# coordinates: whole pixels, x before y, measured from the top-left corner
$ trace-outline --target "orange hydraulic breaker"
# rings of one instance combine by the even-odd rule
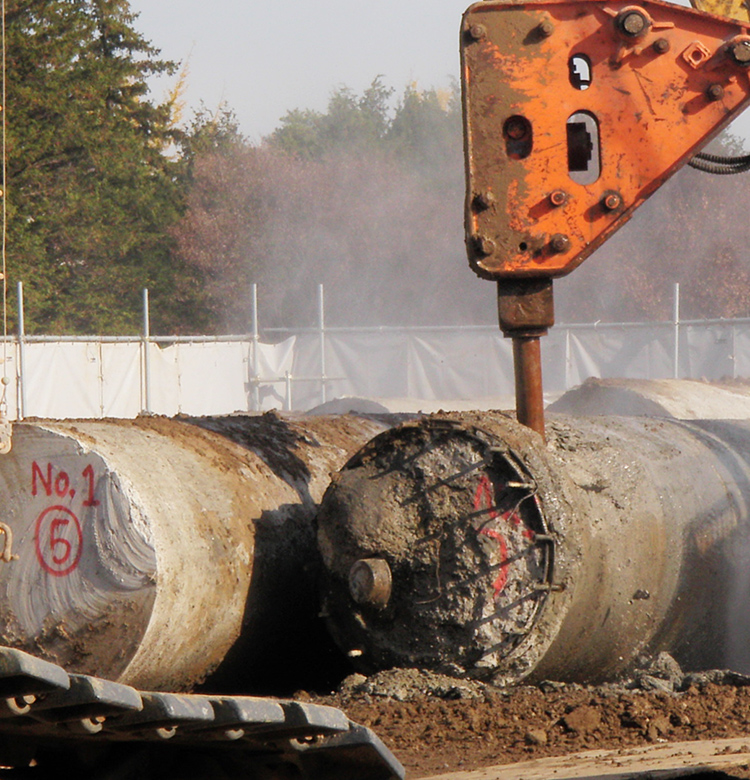
[[[750,96],[750,24],[655,0],[635,4],[602,0],[539,0],[535,2],[483,2],[472,5],[464,14],[461,31],[462,74],[467,188],[465,223],[469,264],[479,276],[497,281],[500,327],[514,342],[517,411],[519,420],[544,436],[540,338],[554,322],[552,279],[572,271],[630,217],[638,206],[746,107]]]

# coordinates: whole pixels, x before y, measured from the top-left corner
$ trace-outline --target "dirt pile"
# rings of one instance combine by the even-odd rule
[[[735,737],[750,737],[750,678],[724,669],[684,674],[672,658],[662,654],[628,678],[614,684],[587,686],[546,681],[538,685],[504,689],[417,670],[392,670],[367,678],[355,674],[345,680],[335,695],[315,699],[344,709],[353,720],[372,727],[403,763],[412,779],[460,769],[464,770],[601,748],[628,748],[660,743]],[[744,767],[730,776],[750,778],[750,767]]]

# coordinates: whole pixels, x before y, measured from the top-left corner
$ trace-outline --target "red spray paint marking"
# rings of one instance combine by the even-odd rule
[[[72,573],[78,565],[81,557],[83,540],[79,521],[75,514],[61,504],[46,508],[38,517],[35,526],[34,541],[37,558],[43,569],[54,577],[64,577]]]
[[[76,490],[71,484],[71,478],[65,470],[58,470],[53,478],[53,463],[46,463],[46,472],[37,462],[33,460],[31,472],[31,496],[36,496],[42,492],[48,497],[55,495],[60,498],[68,497],[72,500],[76,494]],[[95,498],[95,473],[92,465],[88,464],[82,471],[82,477],[86,482],[83,506],[88,507],[94,507],[100,505],[100,501]]]
[[[509,564],[507,557],[507,545],[503,536],[497,531],[487,528],[482,528],[480,534],[487,536],[496,540],[500,549],[500,569],[497,577],[493,583],[493,597],[497,598],[504,588],[507,582],[507,567]]]
[[[497,577],[493,583],[493,598],[497,598],[504,588],[507,582],[507,567],[509,563],[507,553],[507,544],[505,539],[498,531],[484,527],[478,532],[497,541],[500,552],[500,569]],[[499,515],[493,507],[493,487],[487,475],[483,474],[479,482],[474,499],[474,510],[487,509],[490,519],[496,519]],[[508,520],[511,513],[507,511],[501,518]],[[517,516],[514,511],[513,515]]]
[[[496,509],[492,506],[494,505],[493,494],[493,487],[487,475],[483,474],[479,482],[474,499],[474,510],[489,509],[489,518],[494,519],[498,516]],[[482,505],[483,500],[486,501],[486,505]]]

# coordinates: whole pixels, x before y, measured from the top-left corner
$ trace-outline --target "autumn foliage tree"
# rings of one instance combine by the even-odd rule
[[[177,131],[171,103],[155,104],[147,95],[147,78],[173,69],[139,33],[127,0],[7,0],[8,167],[7,182],[9,279],[25,282],[28,329],[33,332],[134,332],[140,325],[140,288],[151,288],[153,328],[162,332],[246,332],[250,327],[250,285],[259,284],[263,325],[309,325],[315,318],[317,283],[326,284],[329,323],[346,325],[495,323],[494,288],[469,272],[464,249],[462,217],[464,194],[460,108],[457,88],[421,90],[411,84],[398,96],[377,77],[361,94],[342,86],[333,92],[326,111],[291,110],[265,142],[251,145],[243,136],[231,111],[199,112],[190,126]],[[750,316],[750,267],[743,177],[712,177],[686,168],[657,193],[624,228],[568,278],[557,282],[558,321],[664,319],[670,317],[673,282],[682,283],[683,315],[691,317]]]
[[[264,143],[254,147],[237,135],[231,148],[210,150],[195,160],[186,216],[175,231],[180,259],[201,270],[217,327],[243,331],[249,326],[249,284],[260,286],[264,325],[308,325],[315,317],[317,283],[326,285],[328,320],[333,324],[426,324],[458,322],[479,312],[489,323],[494,319],[493,287],[477,280],[467,271],[462,235],[463,186],[460,109],[456,89],[420,92],[411,85],[392,108],[392,94],[377,78],[360,96],[343,87],[333,94],[326,113],[293,110],[282,119],[278,130]]]
[[[246,332],[250,327],[250,285],[259,284],[263,325],[302,326],[314,322],[317,283],[326,284],[328,322],[335,325],[495,324],[494,288],[469,272],[463,244],[464,187],[458,88],[421,90],[409,84],[398,97],[378,76],[361,94],[343,86],[333,92],[326,111],[291,109],[262,144],[248,143],[230,110],[198,113],[190,126],[176,130],[172,103],[156,104],[147,97],[147,78],[173,69],[139,33],[127,0],[7,0],[8,167],[7,182],[9,279],[25,282],[28,329],[33,332],[134,332],[140,325],[140,288],[151,288],[153,329],[163,332]],[[557,287],[558,321],[668,319],[674,281],[681,284],[684,317],[750,316],[749,222],[744,210],[744,177],[713,177],[685,168],[652,197],[625,227]]]
[[[558,320],[563,321],[621,321],[666,320],[672,318],[673,284],[680,283],[681,315],[684,319],[750,317],[750,223],[747,216],[745,192],[748,174],[732,176],[715,176],[685,166],[637,211],[631,221],[609,240],[569,277],[557,283]],[[727,153],[736,153],[737,142],[730,136],[721,144]]]
[[[196,157],[186,215],[175,232],[179,257],[198,271],[204,281],[210,318],[216,328],[243,331],[249,327],[249,286],[254,282],[260,285],[262,322],[267,325],[305,325],[315,321],[315,284],[326,284],[329,321],[333,324],[495,324],[494,286],[470,273],[464,252],[462,216],[464,193],[460,113],[456,89],[420,91],[409,85],[394,106],[393,95],[377,78],[360,96],[345,87],[333,93],[327,112],[291,110],[264,144],[251,146],[236,132],[223,146]],[[557,321],[669,319],[674,281],[681,284],[684,317],[750,316],[750,262],[743,251],[750,225],[744,214],[744,177],[715,177],[687,168],[677,174],[639,210],[632,221],[573,273],[556,284]],[[719,146],[736,154],[737,141],[727,137]]]

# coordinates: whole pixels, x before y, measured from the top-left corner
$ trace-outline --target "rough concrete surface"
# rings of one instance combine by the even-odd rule
[[[568,391],[547,407],[548,412],[576,415],[608,415],[673,417],[679,419],[750,419],[750,385],[745,381],[734,380],[721,383],[710,383],[698,380],[654,379],[609,379],[589,378],[583,384]]]
[[[748,545],[748,425],[724,421],[612,420],[578,421],[550,416],[547,447],[495,415],[458,414],[441,429],[426,433],[425,422],[414,423],[406,437],[393,429],[365,447],[337,477],[320,515],[321,552],[344,595],[339,602],[328,589],[328,606],[344,620],[339,639],[358,651],[353,659],[365,674],[351,675],[326,703],[344,707],[353,719],[371,726],[403,762],[413,779],[593,750],[622,750],[623,763],[634,748],[729,738],[741,741],[670,754],[682,767],[653,766],[649,777],[673,777],[688,771],[706,777],[750,777],[750,686],[746,609]],[[528,532],[548,531],[555,537],[554,582],[567,587],[548,594],[527,642],[543,646],[548,655],[526,679],[532,684],[501,688],[486,684],[503,678],[478,674],[460,629],[476,626],[497,581],[498,564],[489,548],[466,536],[462,555],[454,556],[457,517],[467,528],[501,530],[499,523],[484,525],[493,506],[498,517],[513,508]],[[382,555],[392,565],[394,603],[384,610],[351,604],[344,575],[354,559]],[[491,492],[496,502],[484,501],[483,472],[492,485],[507,485],[512,476],[498,468],[496,456],[474,470],[461,472],[481,459],[481,443],[462,434],[473,425],[501,441],[501,459],[518,467],[514,482],[530,476],[545,526],[540,527],[530,499],[504,505],[502,491]],[[459,654],[445,654],[431,669],[368,670],[366,657],[386,658],[395,638],[404,657],[443,650],[458,635]],[[457,592],[470,606],[453,623],[438,601]],[[672,657],[659,654],[633,673],[645,650],[653,651],[672,646],[691,671],[685,674]],[[568,777],[597,777],[591,764],[571,768]],[[549,766],[549,778],[561,776],[565,762]],[[497,778],[526,777],[515,766]],[[734,671],[710,670],[709,663],[729,663]],[[410,616],[402,622],[394,618],[400,603]],[[615,755],[599,774],[618,769]],[[356,505],[355,522],[348,525],[345,514]],[[523,559],[507,555],[508,569]],[[485,595],[475,588],[477,577],[484,581]],[[573,672],[580,682],[560,683]],[[497,609],[501,619],[513,601]],[[533,581],[527,562],[522,576]],[[400,564],[400,558],[417,563],[412,567]],[[491,780],[497,769],[479,776]],[[616,681],[592,685],[596,678]]]
[[[589,683],[606,681],[623,672],[642,651],[670,650],[693,668],[730,665],[742,671],[750,669],[746,566],[750,552],[750,422],[548,416],[547,443],[502,412],[437,414],[393,428],[372,440],[335,476],[318,512],[318,541],[326,572],[323,609],[335,638],[365,674],[392,666],[421,667],[440,672],[460,669],[465,676],[501,684],[550,678]],[[354,602],[347,577],[355,562],[380,558],[392,571],[392,588],[386,605]]]
[[[14,426],[12,451],[0,457],[0,488],[3,498],[2,520],[13,537],[14,559],[0,562],[0,641],[61,664],[70,671],[94,674],[147,689],[182,690],[202,681],[221,664],[226,669],[228,650],[241,651],[226,685],[231,692],[254,676],[269,684],[271,661],[280,662],[278,647],[296,649],[283,657],[308,666],[333,649],[317,619],[313,517],[330,476],[357,448],[390,423],[348,416],[288,419],[272,414],[193,421],[151,417],[123,420],[28,421]]]

